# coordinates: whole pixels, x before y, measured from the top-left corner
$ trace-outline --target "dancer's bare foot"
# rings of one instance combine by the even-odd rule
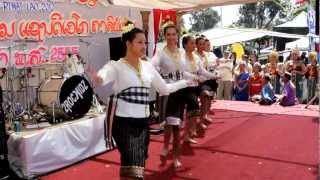
[[[178,169],[182,167],[182,163],[177,159],[174,159],[173,165],[175,169]]]
[[[207,125],[206,125],[203,123],[200,124],[201,129],[205,130],[206,128],[207,130]]]
[[[211,124],[212,122],[213,124],[213,120],[207,116],[206,115],[205,120],[206,122]]]
[[[198,137],[198,134],[195,130],[193,133],[192,131],[191,138]]]
[[[160,154],[160,160],[162,165],[166,164],[167,158],[169,151],[168,149],[164,148],[163,148]]]
[[[191,138],[185,138],[184,142],[186,143],[197,144],[198,143],[195,139]]]

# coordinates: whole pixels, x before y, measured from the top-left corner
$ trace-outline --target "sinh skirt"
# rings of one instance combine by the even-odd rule
[[[166,125],[176,126],[180,126],[182,124],[184,109],[185,105],[186,89],[186,88],[182,89],[170,94],[168,98],[165,115],[166,121]]]
[[[199,116],[200,114],[200,109],[198,99],[200,95],[201,91],[200,87],[198,86],[194,87],[187,87],[185,90],[185,99],[186,111],[188,116]]]
[[[216,92],[218,87],[218,84],[216,80],[212,79],[213,80],[208,80],[202,83],[201,84],[200,86],[202,90],[205,90],[212,91]]]
[[[119,117],[115,116],[113,121],[112,132],[113,137],[117,145],[118,151],[120,152],[121,160],[120,177],[128,177],[142,179],[144,178],[144,173],[145,161],[148,156],[149,134],[149,128],[148,124],[149,122],[149,118],[129,118]]]

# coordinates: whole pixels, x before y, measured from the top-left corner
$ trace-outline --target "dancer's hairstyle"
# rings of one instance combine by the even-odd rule
[[[135,27],[134,26],[133,22],[129,21],[124,24],[123,32],[121,40],[122,40],[122,50],[123,50],[121,54],[122,56],[120,57],[124,57],[126,54],[127,49],[126,42],[131,42],[136,38],[136,34],[142,33],[144,34],[143,30],[140,29]]]
[[[168,23],[166,23],[163,28],[163,30],[164,36],[166,34],[168,30],[172,28],[175,29],[176,32],[178,33],[179,32],[177,27],[175,27],[177,26],[170,22]]]
[[[193,36],[189,35],[185,36],[184,36],[182,40],[182,45],[184,49],[185,49],[188,42],[192,39],[193,39]]]

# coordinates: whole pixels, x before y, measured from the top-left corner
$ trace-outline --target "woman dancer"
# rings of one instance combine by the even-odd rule
[[[206,82],[201,83],[201,96],[200,94],[201,107],[200,126],[202,129],[206,129],[207,127],[206,123],[212,123],[212,121],[208,116],[211,104],[211,101],[214,97],[214,93],[216,92],[218,86],[216,80],[212,79],[208,80],[204,81]],[[197,38],[196,37],[196,41],[197,51],[195,52],[200,58],[204,68],[208,71],[213,73],[217,72],[214,70],[216,70],[217,64],[216,59],[210,59],[206,51],[205,40],[202,36]]]
[[[193,87],[190,87],[186,88],[186,92],[187,118],[187,124],[184,142],[197,143],[192,137],[196,135],[196,122],[200,113],[199,110],[199,105],[198,101],[199,91],[198,83],[195,83]],[[204,77],[208,79],[216,78],[216,75],[205,70],[205,69],[202,65],[201,61],[198,56],[197,57],[194,53],[195,47],[195,39],[191,36],[185,36],[182,40],[182,44],[185,51],[184,57],[186,60],[186,71],[191,73],[194,77],[194,79],[199,79],[200,82],[202,78],[200,76]]]
[[[143,31],[134,27],[132,23],[127,23],[125,27],[125,31],[122,36],[125,52],[125,56],[118,61],[112,61],[106,65],[96,73],[92,67],[88,69],[88,73],[95,83],[99,85],[113,83],[114,96],[110,98],[110,102],[112,102],[108,108],[107,118],[108,122],[108,126],[107,143],[111,143],[111,132],[117,145],[121,158],[120,179],[132,180],[143,179],[145,162],[147,155],[149,140],[148,128],[149,120],[149,93],[150,87],[154,87],[160,94],[168,94],[182,88],[187,87],[187,81],[183,80],[170,84],[166,84],[159,74],[152,65],[151,63],[141,60],[141,58],[145,53],[146,48],[145,45],[146,39]],[[116,105],[111,107],[111,104]]]
[[[183,50],[178,48],[178,31],[175,25],[169,24],[164,27],[164,34],[166,42],[166,46],[159,52],[154,56],[152,62],[154,66],[158,69],[163,77],[167,83],[173,83],[181,79],[186,78],[192,78],[189,73],[184,72],[185,66],[185,62],[183,59]],[[160,157],[163,165],[166,161],[169,150],[169,144],[171,137],[171,133],[173,133],[173,164],[175,168],[181,167],[180,156],[180,127],[182,123],[185,100],[186,95],[184,90],[180,90],[176,92],[171,94],[170,94],[167,101],[167,105],[165,113],[165,117],[166,123],[165,127],[164,144]]]

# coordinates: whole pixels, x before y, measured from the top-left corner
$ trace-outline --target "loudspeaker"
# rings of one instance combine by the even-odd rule
[[[123,47],[121,39],[121,37],[116,37],[112,38],[109,38],[109,45],[110,59],[112,60],[116,60],[116,61],[120,59],[120,58],[124,56],[125,50]]]

